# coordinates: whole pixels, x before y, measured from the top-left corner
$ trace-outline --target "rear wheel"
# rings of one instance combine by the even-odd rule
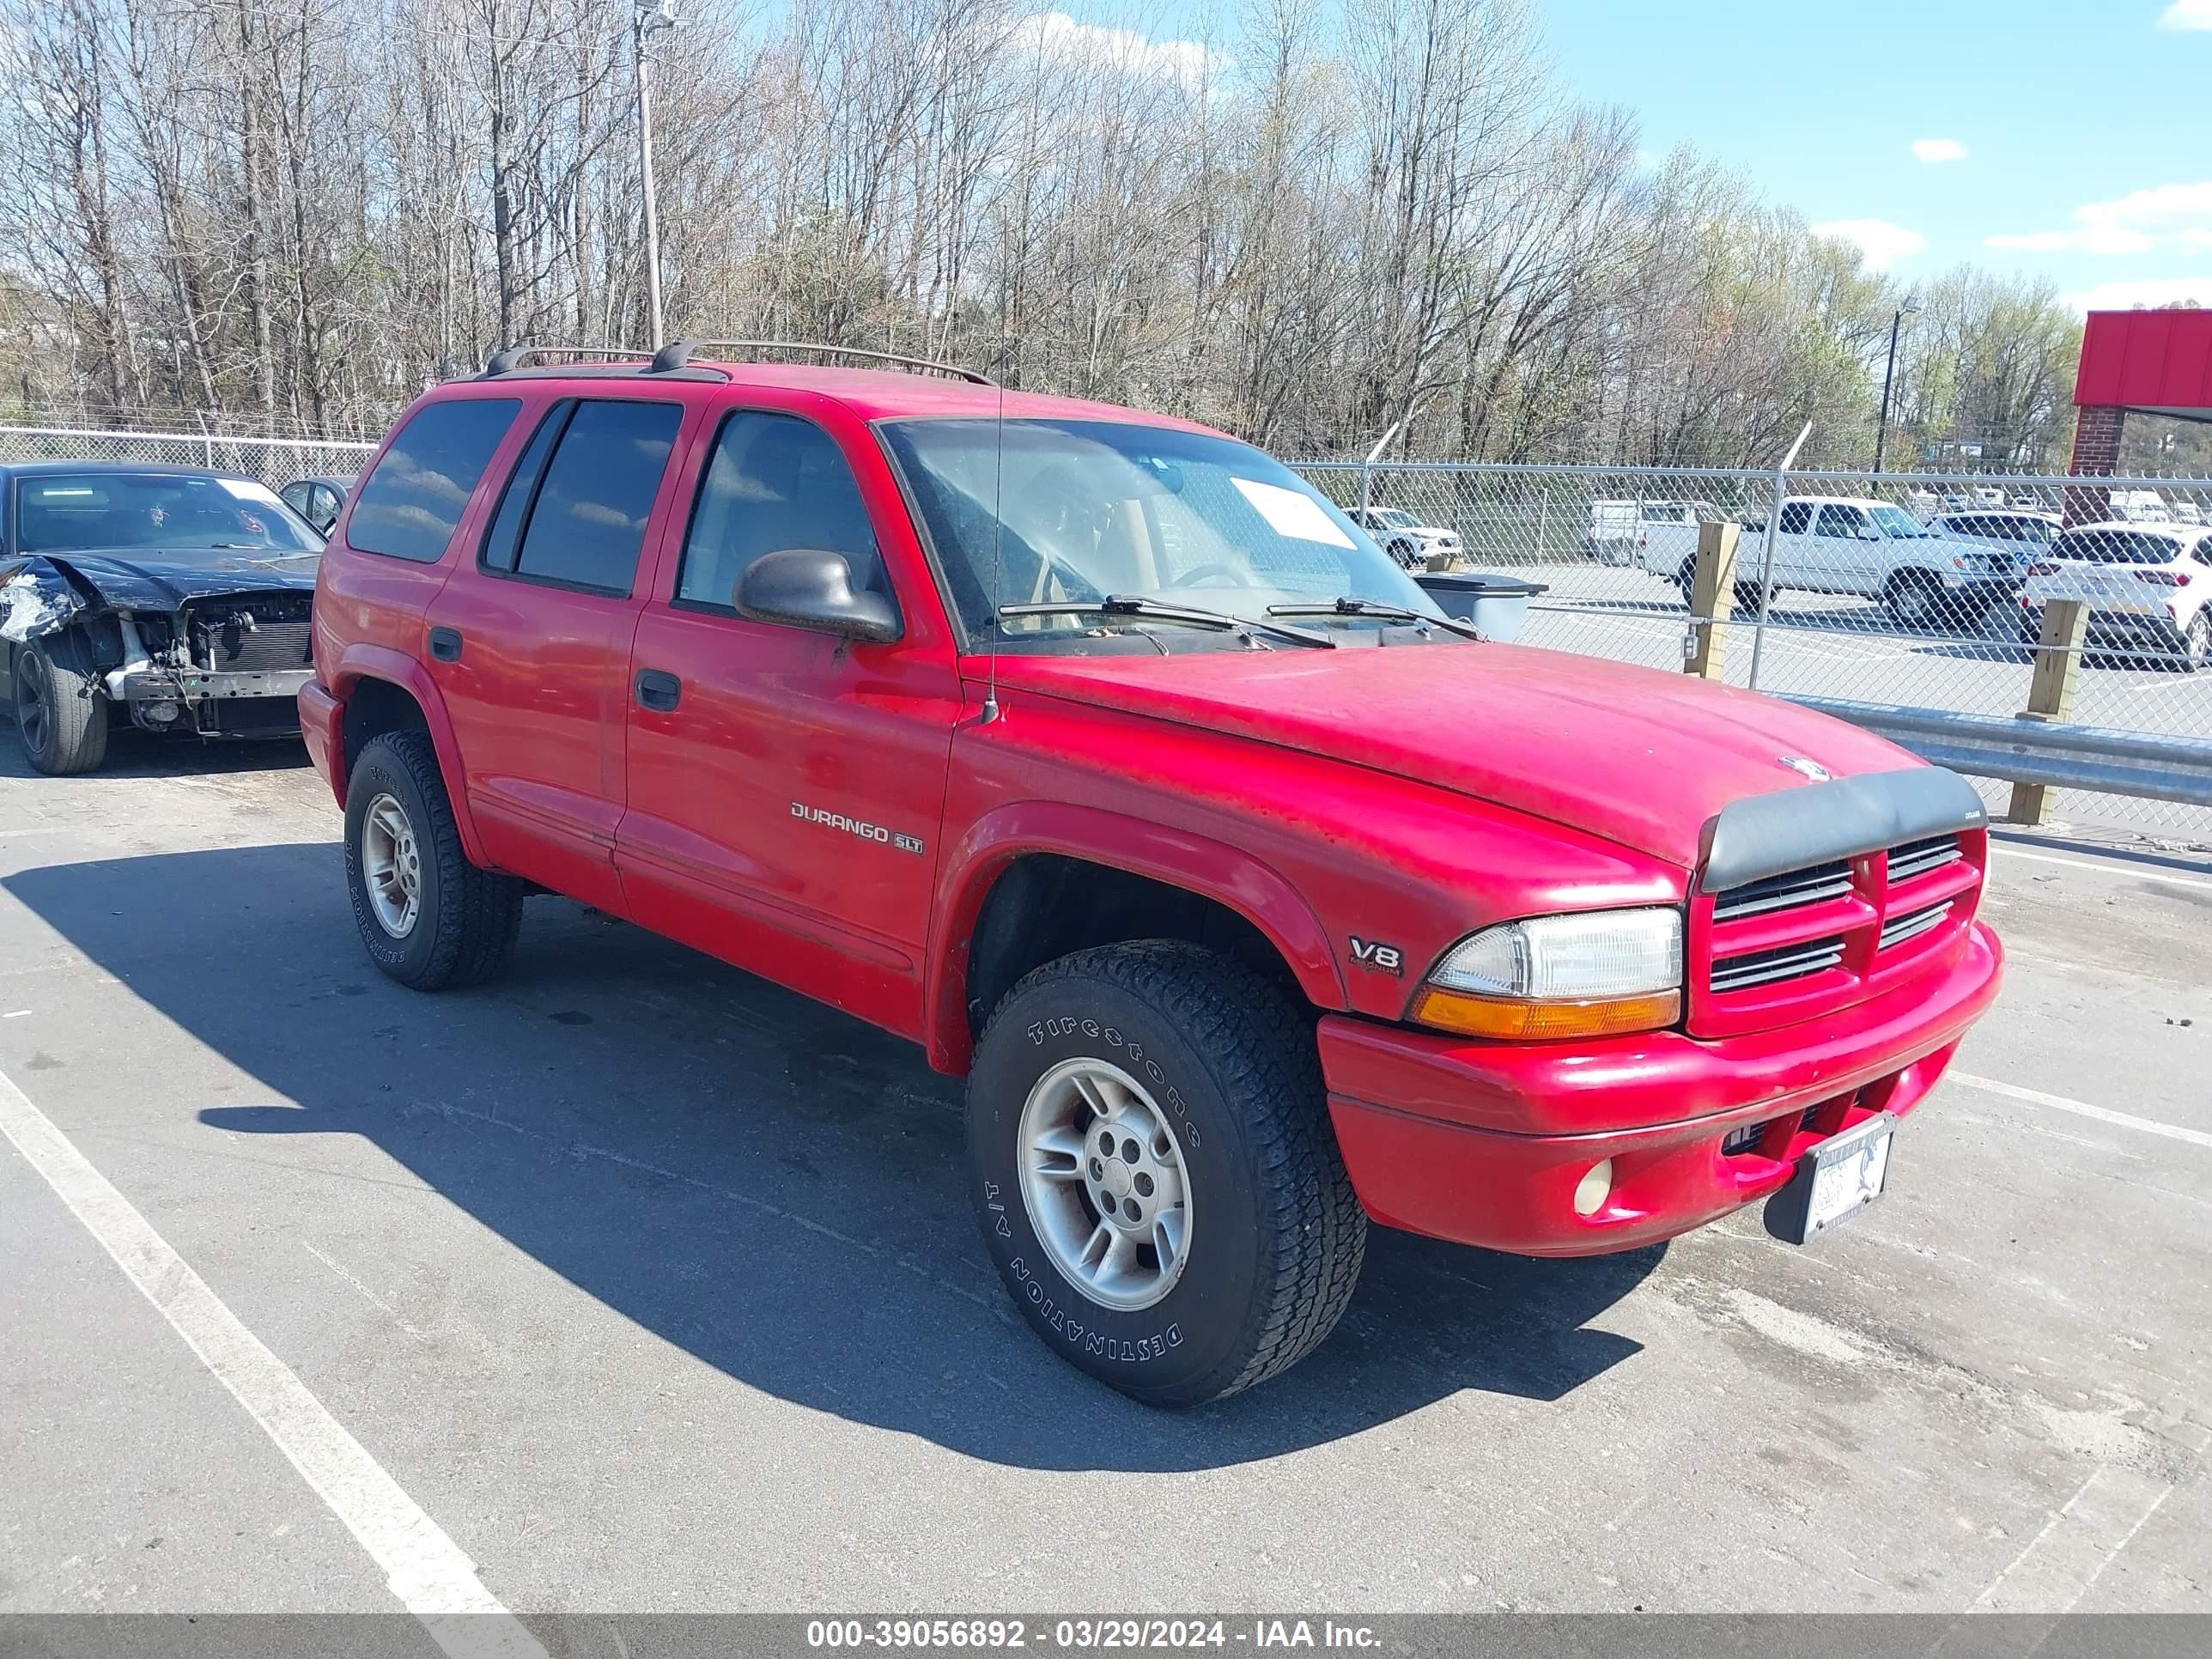
[[[2212,664],[2212,606],[2208,606],[2193,618],[2183,634],[2183,657],[2187,672],[2201,672]]]
[[[364,747],[349,778],[344,842],[348,885],[356,926],[368,955],[386,975],[415,989],[432,991],[483,982],[503,969],[519,935],[523,884],[472,865],[466,857],[431,740],[426,732],[409,731],[380,736]]]
[[[104,762],[108,738],[108,708],[87,642],[81,635],[71,631],[28,643],[17,648],[12,690],[17,732],[31,766],[47,775],[69,775],[93,771]]]
[[[1693,561],[1685,561],[1675,574],[1674,581],[1681,595],[1685,607],[1695,611],[1695,565]]]
[[[973,1193],[987,1245],[1017,1306],[1048,1346],[1087,1373],[1148,1404],[1190,1406],[1233,1393],[1285,1370],[1327,1337],[1351,1297],[1364,1254],[1365,1222],[1333,1138],[1310,1023],[1285,994],[1250,969],[1191,945],[1157,939],[1082,951],[1036,970],[1010,993],[984,1031],[969,1081],[966,1120]]]
[[[1751,582],[1739,581],[1733,586],[1734,612],[1755,618],[1762,614],[1761,594],[1759,585]]]

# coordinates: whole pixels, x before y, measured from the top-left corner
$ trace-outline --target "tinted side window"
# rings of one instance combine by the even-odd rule
[[[1784,504],[1779,520],[1779,529],[1782,533],[1801,534],[1806,532],[1810,523],[1813,509],[1809,503],[1792,502]]]
[[[725,420],[702,481],[679,572],[677,599],[687,602],[729,608],[738,577],[754,560],[769,552],[802,548],[842,553],[852,567],[854,587],[888,592],[871,522],[849,466],[830,434],[806,420],[781,414],[740,410]]]
[[[1830,505],[1820,507],[1814,533],[1820,536],[1846,538],[1856,537],[1866,526],[1864,516],[1854,508]]]
[[[546,413],[511,473],[483,542],[480,561],[486,568],[512,573],[522,531],[553,444],[559,439],[576,406],[573,400],[557,403]]]
[[[2197,562],[2212,567],[2212,535],[2209,535],[2198,542],[2192,556]]]
[[[580,402],[569,416],[528,509],[512,568],[522,576],[624,597],[631,591],[652,507],[665,471],[683,413],[681,404],[610,400]]]
[[[422,562],[434,562],[443,556],[470,497],[520,407],[519,399],[459,398],[422,408],[393,440],[360,490],[347,535],[348,544],[357,550]]]

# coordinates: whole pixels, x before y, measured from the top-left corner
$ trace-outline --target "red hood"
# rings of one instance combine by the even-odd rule
[[[1000,656],[999,684],[1315,753],[1441,787],[1595,834],[1686,868],[1698,862],[1703,826],[1730,801],[1809,783],[1780,757],[1802,757],[1841,776],[1919,764],[1908,752],[1847,724],[1783,702],[1694,678],[1559,652],[1488,643],[1443,646],[1240,651],[1141,657]]]

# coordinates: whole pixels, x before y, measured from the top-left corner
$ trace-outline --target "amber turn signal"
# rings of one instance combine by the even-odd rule
[[[1429,987],[1421,991],[1412,1009],[1412,1018],[1419,1024],[1462,1035],[1492,1039],[1535,1041],[1607,1036],[1664,1028],[1678,1021],[1681,1012],[1681,994],[1675,990],[1615,999],[1583,1001],[1537,1001],[1489,998]]]

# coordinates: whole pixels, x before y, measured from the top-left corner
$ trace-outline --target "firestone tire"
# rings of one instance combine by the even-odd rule
[[[1152,940],[1079,951],[1028,975],[1000,1004],[980,1042],[968,1089],[967,1124],[972,1192],[986,1244],[1016,1305],[1048,1347],[1082,1370],[1146,1404],[1176,1407],[1210,1401],[1271,1378],[1304,1358],[1333,1330],[1354,1291],[1364,1255],[1366,1222],[1334,1139],[1310,1020],[1276,988],[1249,969],[1187,943]],[[1146,1306],[1112,1305],[1074,1278],[1066,1238],[1109,1228],[1101,1207],[1117,1183],[1124,1204],[1182,1194],[1182,1244],[1170,1275],[1155,1234],[1148,1279],[1143,1245],[1129,1258],[1127,1297],[1155,1296]],[[1080,1086],[1071,1123],[1098,1182],[1024,1175],[1039,1163],[1027,1133],[1068,1076],[1090,1079],[1115,1115],[1085,1113]],[[1115,1127],[1148,1109],[1166,1132],[1139,1148]],[[1103,1139],[1134,1154],[1119,1168],[1095,1158]],[[1166,1224],[1159,1210],[1145,1224]]]
[[[405,731],[373,738],[355,762],[348,786],[343,848],[350,904],[367,954],[385,974],[415,990],[435,991],[483,983],[503,969],[519,936],[524,884],[474,866],[466,858],[430,737],[421,731]],[[412,908],[395,916],[403,888]],[[380,869],[392,874],[388,887],[372,878]],[[412,871],[411,886],[401,872]]]

